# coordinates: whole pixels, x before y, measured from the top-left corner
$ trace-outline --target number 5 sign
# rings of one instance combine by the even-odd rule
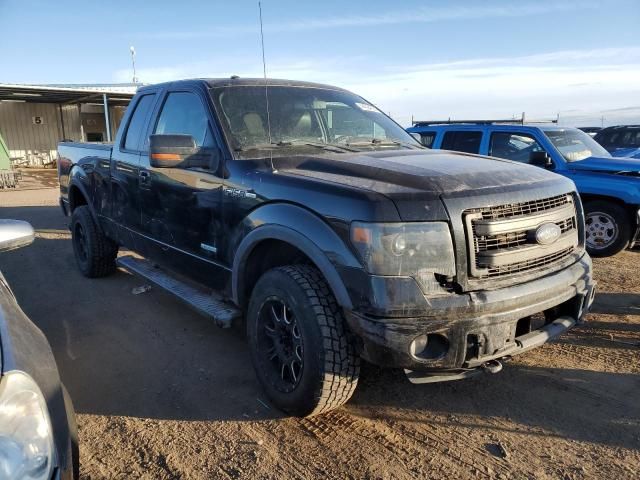
[[[44,120],[42,116],[33,116],[32,119],[33,124],[36,125],[42,125],[44,124]]]

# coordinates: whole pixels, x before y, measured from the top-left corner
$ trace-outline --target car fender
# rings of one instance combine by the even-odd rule
[[[566,176],[574,181],[577,187],[579,194],[584,197],[602,197],[618,199],[619,201],[628,205],[640,205],[640,177],[613,174],[584,172],[576,172]]]
[[[345,286],[335,266],[359,268],[363,268],[354,254],[332,228],[317,215],[299,206],[290,204],[276,203],[266,205],[253,211],[243,222],[243,229],[246,233],[242,238],[235,250],[232,272],[232,296],[235,303],[240,304],[243,287],[243,273],[250,254],[261,241],[270,239],[284,241],[294,246],[307,256],[321,272],[328,283],[339,305],[347,309],[352,309],[352,303]]]
[[[69,191],[68,200],[70,213],[72,208],[73,199],[71,195],[72,188],[77,188],[84,197],[87,205],[95,222],[99,225],[98,218],[92,202],[92,197],[89,193],[90,187],[89,182],[89,178],[81,167],[76,165],[72,168],[71,172],[68,191]]]

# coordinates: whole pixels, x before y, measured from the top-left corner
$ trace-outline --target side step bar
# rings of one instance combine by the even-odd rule
[[[213,319],[218,326],[224,328],[230,328],[233,320],[241,316],[241,311],[235,307],[215,297],[211,291],[191,285],[173,276],[169,273],[155,266],[147,260],[136,258],[132,256],[117,257],[117,265],[127,271],[142,277],[159,287],[174,295],[201,314]]]

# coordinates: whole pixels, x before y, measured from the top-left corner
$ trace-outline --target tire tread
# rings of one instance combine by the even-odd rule
[[[322,381],[316,397],[316,406],[304,416],[312,416],[324,413],[339,407],[348,401],[353,394],[358,382],[360,367],[360,357],[351,338],[351,333],[347,330],[341,309],[338,305],[326,281],[317,269],[309,265],[293,265],[276,268],[296,282],[304,291],[313,307],[323,338],[324,352]]]
[[[108,276],[116,270],[116,265],[115,260],[117,256],[118,248],[117,244],[107,237],[103,233],[95,222],[88,206],[79,206],[73,211],[72,218],[72,226],[77,222],[81,223],[89,240],[89,256],[88,269],[81,273],[90,278],[96,278]]]

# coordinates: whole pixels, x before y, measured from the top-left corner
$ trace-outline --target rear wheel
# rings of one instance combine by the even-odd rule
[[[86,206],[80,206],[73,211],[71,223],[72,239],[73,247],[77,264],[82,274],[90,278],[102,277],[111,274],[116,268],[115,260],[118,252],[118,245],[107,237],[103,233],[95,222],[88,207]]]
[[[265,273],[258,281],[253,291],[247,313],[247,331],[253,364],[259,381],[272,402],[283,411],[296,416],[311,416],[332,410],[347,402],[355,390],[359,374],[360,360],[346,330],[342,313],[322,275],[315,268],[305,265],[298,265],[274,268]]]
[[[631,234],[631,228],[628,215],[624,208],[614,203],[603,201],[593,201],[585,204],[585,221],[586,247],[589,254],[595,257],[605,257],[614,255],[627,248],[629,245]]]

